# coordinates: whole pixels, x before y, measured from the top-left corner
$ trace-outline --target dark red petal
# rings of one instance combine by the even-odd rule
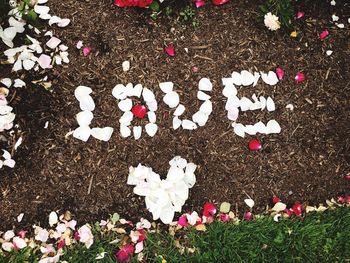
[[[282,201],[281,200],[281,199],[277,197],[273,197],[272,200],[272,201],[274,204]]]
[[[215,215],[217,210],[216,209],[215,205],[212,203],[207,202],[207,203],[204,204],[204,208],[203,213],[204,216],[209,217]]]
[[[302,211],[302,206],[301,204],[297,202],[297,203],[294,204],[292,208],[292,209],[296,216],[297,216],[301,215]]]
[[[252,220],[253,218],[253,214],[250,212],[246,212],[244,215],[244,219],[247,220]]]

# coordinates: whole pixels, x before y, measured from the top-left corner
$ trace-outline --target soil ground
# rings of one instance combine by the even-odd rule
[[[326,1],[307,1],[299,8],[307,13],[305,18],[293,23],[293,28],[270,33],[257,19],[258,1],[234,1],[221,7],[206,6],[199,9],[197,17],[202,25],[195,31],[191,24],[182,22],[177,16],[163,16],[154,22],[140,10],[114,8],[110,1],[49,1],[52,13],[72,20],[71,27],[53,30],[70,48],[70,65],[55,68],[49,75],[55,86],[51,93],[33,83],[24,89],[18,89],[11,103],[16,109],[17,121],[21,128],[17,136],[23,136],[24,142],[15,157],[17,164],[15,169],[4,169],[0,171],[1,208],[0,219],[2,227],[14,224],[17,214],[26,213],[22,224],[30,226],[33,222],[45,222],[51,210],[70,211],[81,220],[96,220],[116,211],[127,218],[152,217],[145,208],[144,200],[134,195],[131,186],[126,185],[129,167],[140,163],[151,166],[155,171],[165,176],[172,158],[179,155],[198,165],[197,181],[183,210],[199,210],[206,201],[220,202],[227,201],[235,204],[237,211],[243,212],[247,209],[242,200],[249,196],[257,203],[256,211],[262,211],[274,195],[289,203],[298,201],[316,205],[328,198],[350,193],[350,184],[342,178],[350,169],[350,100],[349,63],[350,33],[349,29],[340,29],[331,23],[331,16],[334,12],[347,23],[350,12],[349,2],[339,0],[334,8]],[[253,153],[247,149],[248,137],[243,139],[234,134],[224,109],[225,98],[222,94],[221,78],[230,76],[233,70],[272,71],[277,65],[286,71],[286,77],[275,87],[264,85],[261,80],[256,87],[241,88],[239,96],[263,95],[273,97],[277,107],[275,112],[246,112],[241,115],[239,121],[246,124],[275,119],[281,124],[282,134],[257,137],[263,142],[263,151]],[[120,138],[118,121],[121,114],[110,91],[117,83],[142,83],[154,91],[160,105],[157,114],[158,133],[152,139],[145,134],[138,140]],[[172,130],[170,110],[161,100],[163,94],[158,87],[158,82],[173,81],[187,109],[186,118],[196,112],[200,104],[196,97],[198,82],[201,77],[209,77],[215,86],[212,95],[214,110],[207,125],[194,131]],[[91,86],[96,105],[93,126],[112,126],[116,130],[108,143],[90,139],[86,144],[65,134],[78,126],[74,116],[80,111],[73,90],[80,85]],[[93,48],[92,56],[83,57],[74,46],[79,39]],[[302,70],[306,75],[306,81],[298,86],[294,81],[294,74]],[[176,49],[176,57],[170,58],[164,53],[164,47],[172,43]],[[125,60],[131,61],[131,70],[124,73],[120,64]],[[28,83],[47,74],[43,72],[25,77]],[[327,28],[331,35],[322,42],[317,35]],[[295,29],[299,34],[297,38],[290,38],[289,33]],[[327,57],[324,52],[329,49],[334,50],[332,56]],[[291,103],[295,108],[292,112],[284,107]],[[192,72],[192,66],[198,66],[199,72]],[[7,73],[4,67],[0,72]],[[48,120],[49,126],[43,129]]]

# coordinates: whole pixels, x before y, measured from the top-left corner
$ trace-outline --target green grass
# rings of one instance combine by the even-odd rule
[[[310,213],[304,218],[285,219],[276,224],[271,217],[263,217],[251,222],[243,222],[239,224],[215,222],[207,226],[207,232],[200,232],[192,228],[186,231],[178,230],[173,238],[167,231],[148,234],[143,253],[148,262],[162,262],[162,257],[168,262],[350,262],[350,207],[342,207],[322,213]],[[90,249],[86,249],[83,245],[79,244],[64,250],[64,255],[60,258],[69,262],[96,262],[95,258],[97,254],[103,251],[107,252],[106,257],[98,262],[116,262],[114,254],[119,248],[114,244],[109,243],[119,235],[115,233],[104,236],[96,234],[94,243]],[[24,251],[12,253],[10,257],[4,258],[0,257],[0,262],[23,262],[29,258],[28,262],[34,262],[35,255],[40,255],[40,251]],[[182,249],[176,244],[175,239],[181,244]],[[136,256],[132,261],[136,263]],[[195,250],[190,252],[187,248]]]

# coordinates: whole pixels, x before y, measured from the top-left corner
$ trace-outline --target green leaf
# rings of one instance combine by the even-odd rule
[[[149,5],[149,8],[154,12],[158,12],[160,8],[160,7],[159,3],[155,0]]]
[[[111,217],[112,218],[110,218],[113,224],[115,224],[120,218],[119,214],[118,213],[114,213]]]
[[[34,10],[30,10],[27,14],[27,18],[31,21],[36,21],[38,17],[37,13],[34,12]]]

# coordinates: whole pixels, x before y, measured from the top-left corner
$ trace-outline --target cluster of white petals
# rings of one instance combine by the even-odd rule
[[[2,156],[3,160],[0,159],[0,169],[4,166],[9,166],[7,167],[13,168],[15,166],[15,162],[12,158],[10,153],[7,151],[3,149],[2,148],[3,154]]]
[[[176,108],[173,114],[173,129],[175,130],[181,127],[186,130],[192,130],[197,129],[198,126],[204,126],[207,122],[211,113],[212,113],[213,107],[212,103],[210,100],[211,97],[203,91],[212,91],[213,86],[208,78],[202,78],[199,82],[198,89],[197,98],[203,102],[198,111],[192,116],[192,120],[186,119],[180,119],[180,116],[184,113],[186,109],[184,105],[180,104],[180,100],[179,96],[177,92],[173,90],[174,84],[171,82],[164,82],[159,84],[160,89],[166,94],[163,98],[164,103],[168,105],[171,108]]]
[[[157,110],[158,106],[154,93],[148,88],[144,87],[140,84],[133,86],[132,82],[127,84],[128,85],[118,84],[114,87],[112,91],[112,95],[117,99],[119,108],[123,113],[119,120],[120,126],[120,133],[123,138],[128,138],[133,132],[133,137],[137,140],[141,137],[142,131],[142,126],[133,126],[131,131],[131,124],[135,115],[132,112],[133,104],[132,97],[141,98],[141,96],[147,106],[148,110],[147,115],[149,123],[145,125],[145,130],[148,135],[152,137],[157,133],[158,129],[156,122],[156,116],[155,111]]]
[[[258,110],[262,110],[266,109],[270,112],[275,111],[276,108],[273,99],[269,97],[260,96],[259,99],[254,93],[251,100],[247,97],[237,98],[237,90],[236,86],[247,86],[251,85],[256,86],[260,77],[267,84],[272,86],[278,84],[278,78],[275,72],[271,71],[267,73],[260,72],[262,73],[255,72],[254,74],[244,70],[241,73],[233,72],[231,78],[223,78],[222,82],[224,86],[223,94],[227,99],[225,107],[228,119],[233,121],[232,126],[236,135],[244,137],[246,133],[250,135],[254,135],[258,133],[269,134],[280,133],[281,129],[277,121],[271,119],[266,125],[260,121],[253,125],[244,125],[236,122],[239,116],[239,112]]]
[[[140,164],[136,167],[129,167],[129,174],[127,182],[128,185],[135,185],[133,192],[140,196],[144,196],[147,209],[152,213],[154,220],[160,219],[164,224],[170,224],[173,220],[175,212],[181,212],[182,207],[189,196],[189,189],[192,188],[196,181],[196,178],[194,173],[196,169],[196,165],[192,163],[189,163],[178,155],[169,162],[170,166],[166,179],[160,179],[160,175],[156,173],[150,168]]]
[[[278,30],[281,26],[280,21],[279,23],[279,18],[275,15],[274,15],[270,12],[264,16],[264,23],[267,28],[272,31],[274,31]]]
[[[80,104],[80,108],[82,111],[77,114],[76,117],[79,127],[75,129],[73,133],[73,137],[74,137],[85,142],[89,139],[90,135],[99,140],[105,141],[109,141],[112,135],[113,131],[113,127],[95,128],[89,128],[93,118],[93,114],[92,112],[95,108],[95,104],[90,94],[92,93],[92,89],[88,87],[84,86],[78,86],[75,91],[75,96],[77,100],[78,100]]]
[[[30,25],[21,17],[29,11],[29,7],[28,4],[23,12],[18,9],[18,4],[13,4],[13,8],[9,13],[9,27],[4,29],[0,26],[0,37],[5,44],[10,48],[3,53],[7,58],[7,62],[13,65],[13,71],[26,70],[28,71],[32,69],[36,70],[52,68],[54,64],[60,65],[63,63],[69,63],[68,52],[67,53],[68,47],[62,44],[60,39],[53,37],[51,31],[46,32],[44,36],[50,36],[51,38],[45,45],[50,49],[48,50],[44,52],[44,48],[38,40],[27,34],[26,38],[32,43],[28,45],[22,45],[18,47],[14,47],[13,41],[17,34],[24,33],[26,27],[29,29],[33,29],[35,34],[41,34],[40,30]],[[44,5],[48,0],[37,0],[32,10],[37,13],[39,18],[47,20],[49,25],[57,24],[60,27],[65,27],[70,23],[70,19],[63,19],[56,16],[52,16],[49,14],[50,8]]]
[[[5,130],[10,130],[13,126],[13,122],[15,118],[16,115],[12,112],[13,108],[10,106],[8,106],[8,103],[6,98],[5,95],[1,94],[0,95],[0,132],[4,131]]]

